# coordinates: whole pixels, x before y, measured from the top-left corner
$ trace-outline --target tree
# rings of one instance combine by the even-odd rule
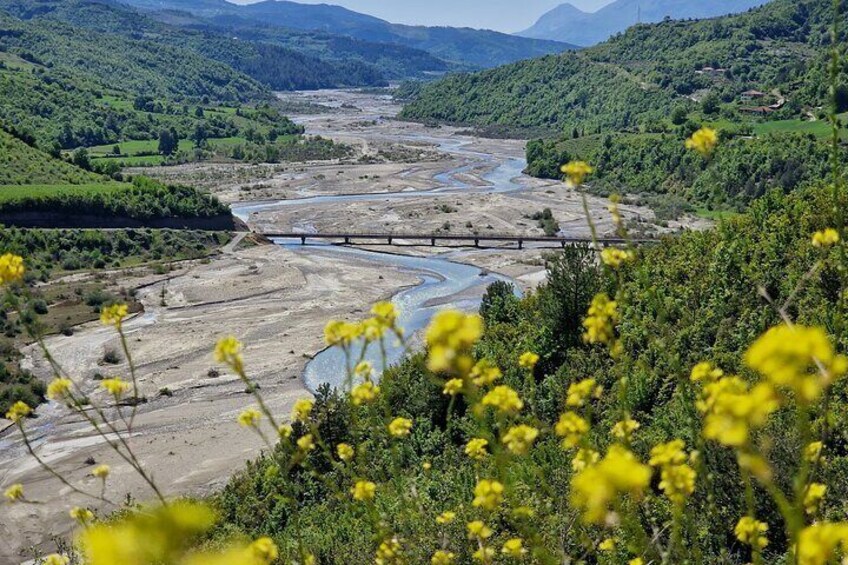
[[[159,137],[158,150],[161,155],[171,155],[175,153],[178,147],[178,139],[175,130],[171,129],[164,129],[160,132]]]
[[[687,110],[683,106],[679,106],[674,108],[671,115],[671,120],[673,125],[679,126],[685,123],[688,116]]]
[[[515,323],[519,317],[519,299],[516,295],[514,285],[505,281],[496,281],[489,286],[482,300],[480,312],[487,326],[502,323]]]
[[[195,128],[191,139],[195,142],[195,147],[199,148],[204,146],[208,138],[208,132],[205,124],[201,123],[198,123]]]
[[[91,170],[92,168],[91,163],[88,152],[86,148],[79,148],[73,152],[72,157],[72,163],[77,166],[85,170]]]

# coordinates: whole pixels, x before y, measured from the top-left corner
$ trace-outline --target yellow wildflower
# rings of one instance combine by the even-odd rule
[[[381,340],[384,336],[388,327],[376,318],[371,318],[363,321],[360,325],[361,334],[362,334],[367,342],[372,343]]]
[[[108,306],[102,309],[100,319],[104,325],[110,325],[120,329],[124,320],[128,314],[128,305],[119,303]]]
[[[523,408],[524,404],[515,390],[505,385],[501,385],[496,387],[485,395],[482,400],[483,406],[491,406],[497,409],[500,413],[507,414],[516,414]]]
[[[55,553],[45,557],[41,560],[42,565],[67,565],[70,563],[70,559],[68,556],[61,554]]]
[[[355,455],[355,451],[353,447],[346,443],[341,443],[337,445],[337,454],[340,460],[347,462],[351,461]]]
[[[289,439],[293,432],[293,427],[289,424],[281,424],[278,429],[278,435],[283,439]]]
[[[767,482],[771,481],[773,474],[769,463],[761,456],[755,454],[743,452],[737,453],[737,460],[740,468],[748,470],[754,476],[763,482]]]
[[[5,498],[11,502],[16,502],[24,500],[25,496],[22,484],[16,483],[7,488],[4,493]]]
[[[465,453],[471,458],[479,461],[485,459],[488,455],[487,447],[489,442],[485,439],[479,438],[473,438],[466,444]]]
[[[772,328],[757,340],[748,350],[745,355],[746,364],[760,373],[770,382],[776,386],[791,389],[801,401],[809,402],[818,399],[823,389],[848,371],[848,357],[837,354],[823,329],[811,327],[781,325]]]
[[[635,258],[635,254],[629,250],[624,250],[616,248],[607,248],[602,250],[601,255],[601,259],[604,264],[614,269],[620,268],[623,264],[632,262]]]
[[[6,413],[5,417],[15,423],[19,423],[24,418],[32,413],[32,409],[23,401],[16,401]]]
[[[430,471],[432,468],[432,463],[428,462],[430,461],[424,461],[426,462],[422,463],[422,469],[425,471]]]
[[[583,337],[584,341],[591,344],[611,344],[614,340],[614,325],[618,322],[617,302],[612,300],[605,294],[601,293],[594,297],[588,311],[588,317],[583,321],[583,326],[586,330]]]
[[[821,455],[823,448],[823,442],[819,441],[811,443],[807,445],[804,452],[804,456],[805,460],[811,463],[817,463],[821,459]]]
[[[475,364],[471,371],[470,376],[475,385],[481,387],[490,385],[502,377],[502,373],[499,368],[495,366],[489,361],[485,359],[482,359]]]
[[[592,395],[599,396],[602,391],[597,385],[595,380],[590,378],[570,385],[568,391],[568,395],[566,401],[566,405],[570,407],[580,407],[584,406],[587,399]]]
[[[314,405],[314,400],[304,398],[296,401],[293,407],[291,417],[292,421],[299,422],[307,422]]]
[[[529,351],[522,354],[519,359],[519,366],[523,368],[529,369],[533,369],[539,361],[539,355]]]
[[[485,563],[491,563],[495,555],[495,551],[493,548],[486,546],[480,546],[472,555],[472,560],[479,561]]]
[[[366,361],[360,361],[354,369],[354,373],[361,378],[368,379],[372,376],[373,372],[373,366],[370,362]]]
[[[307,434],[298,439],[296,443],[299,449],[303,452],[307,452],[312,451],[315,447],[314,439],[311,434]]]
[[[436,517],[436,522],[441,525],[445,525],[453,522],[456,517],[456,513],[452,511],[445,511]]]
[[[472,502],[473,506],[483,508],[484,510],[493,511],[503,502],[504,488],[503,484],[494,480],[483,479],[478,482],[474,492],[475,496]]]
[[[509,557],[519,559],[527,552],[523,545],[523,540],[519,538],[513,538],[506,541],[502,546],[501,553]]]
[[[366,381],[354,387],[351,391],[351,395],[352,403],[356,406],[367,404],[375,400],[380,390],[372,381]]]
[[[112,469],[107,465],[103,464],[98,466],[93,469],[91,474],[96,478],[101,478],[99,479],[105,480],[109,475]]]
[[[825,565],[830,562],[840,553],[845,553],[848,548],[848,523],[836,523],[820,522],[807,527],[800,532],[797,549],[797,561],[799,565]]]
[[[506,446],[509,451],[515,455],[524,455],[528,453],[533,443],[539,435],[539,431],[535,428],[523,424],[510,428],[502,438],[502,443]]]
[[[351,493],[354,499],[358,501],[369,501],[374,499],[376,491],[376,484],[369,481],[361,480],[356,482],[354,486],[351,489]]]
[[[563,438],[563,444],[564,448],[568,449],[576,447],[580,442],[582,438],[589,430],[589,425],[587,421],[573,412],[566,412],[560,416],[559,420],[555,427],[555,431],[556,435]]]
[[[580,448],[577,452],[572,460],[572,468],[576,473],[585,469],[585,468],[598,462],[600,458],[600,454],[596,450],[585,448]]]
[[[73,384],[71,380],[67,378],[57,378],[50,382],[47,388],[47,397],[52,400],[56,401],[63,400],[69,395]]]
[[[250,544],[250,550],[253,555],[264,563],[269,564],[279,557],[279,551],[276,545],[270,537],[263,537],[256,540]]]
[[[481,521],[477,520],[478,521],[473,521],[467,524],[468,535],[469,539],[479,539],[484,540],[489,538],[493,533],[493,531]]]
[[[413,424],[412,420],[400,417],[393,419],[388,426],[389,433],[396,438],[402,438],[410,435]]]
[[[711,155],[718,143],[718,136],[717,131],[708,127],[703,127],[697,131],[686,141],[685,145],[687,149],[692,149],[707,157]]]
[[[94,518],[94,514],[89,510],[85,508],[77,507],[73,507],[69,513],[70,517],[78,522],[83,525],[90,523]]]
[[[457,394],[461,393],[464,387],[464,383],[462,379],[457,378],[451,379],[446,382],[443,389],[443,394],[452,396],[456,396]]]
[[[456,555],[452,552],[447,551],[443,550],[437,550],[433,555],[431,559],[431,565],[452,565],[455,561]]]
[[[561,167],[561,171],[566,177],[569,186],[574,187],[581,186],[587,176],[594,172],[594,168],[584,161],[571,161]]]
[[[690,378],[692,382],[714,382],[724,376],[724,374],[722,370],[715,367],[709,362],[701,362],[695,366],[692,370]]]
[[[128,383],[116,377],[105,380],[100,383],[103,388],[115,397],[118,398],[126,392],[131,387]]]
[[[803,503],[807,514],[814,515],[818,512],[827,490],[827,486],[820,483],[811,483],[805,491],[804,499]]]
[[[678,439],[667,443],[657,445],[651,451],[651,458],[648,465],[658,467],[683,464],[687,461],[687,456],[684,450],[686,443],[682,440]]]
[[[748,441],[750,430],[763,427],[771,413],[778,409],[779,403],[774,391],[770,385],[761,382],[748,392],[745,382],[736,377],[727,377],[705,386],[703,398],[697,402],[698,408],[705,413],[704,426],[704,434],[707,439],[713,439],[727,446],[734,447],[742,446]]]
[[[426,339],[429,353],[428,358],[428,368],[434,372],[452,372],[463,375],[469,373],[473,365],[473,360],[470,355],[471,349],[482,336],[483,328],[482,318],[478,315],[472,315],[457,311],[449,310],[436,314],[426,332]]]
[[[640,423],[628,417],[622,421],[615,423],[612,429],[612,435],[617,438],[623,440],[627,440],[629,441],[633,433],[640,428]]]
[[[571,487],[571,500],[573,505],[582,510],[584,520],[589,523],[602,524],[611,510],[611,506],[614,500],[625,493],[638,498],[651,481],[651,468],[639,462],[635,455],[621,445],[613,445],[602,460],[578,473],[573,477]]]
[[[257,426],[262,417],[261,412],[257,409],[252,407],[247,409],[240,413],[237,420],[240,425],[246,427],[253,427]]]
[[[812,240],[812,245],[815,247],[826,248],[837,244],[840,240],[840,236],[838,231],[831,228],[829,228],[824,230],[814,233]]]
[[[361,337],[364,333],[364,329],[362,325],[340,321],[329,321],[325,327],[324,333],[326,343],[331,346],[341,345],[346,346]]]
[[[8,284],[14,282],[20,281],[23,277],[25,270],[22,257],[11,253],[7,253],[0,256],[0,284]]]
[[[394,327],[397,317],[397,311],[393,303],[389,302],[381,302],[376,304],[372,307],[371,312],[375,317],[379,321],[387,327]]]
[[[242,347],[242,343],[233,336],[228,336],[218,340],[215,348],[214,355],[216,362],[227,364],[236,371],[240,373],[243,369]]]
[[[644,565],[644,562],[642,558],[634,558],[628,562],[628,565]]]
[[[672,502],[679,505],[683,504],[686,498],[694,492],[695,486],[696,472],[689,466],[685,464],[673,465],[663,466],[661,472],[661,481],[658,486]]]
[[[745,516],[739,520],[735,528],[735,534],[738,540],[743,543],[750,546],[758,551],[764,549],[768,544],[768,540],[765,534],[768,530],[768,525],[749,516]]]
[[[383,540],[377,550],[375,560],[375,565],[391,565],[403,563],[402,554],[402,547],[399,540],[395,537]]]
[[[613,538],[606,538],[599,543],[598,549],[603,552],[610,552],[614,550],[616,546],[616,540]]]

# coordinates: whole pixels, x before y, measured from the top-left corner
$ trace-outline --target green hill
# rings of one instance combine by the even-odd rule
[[[543,129],[553,134],[578,128],[592,132],[634,128],[662,131],[673,108],[678,105],[688,112],[700,110],[715,118],[740,119],[742,107],[773,104],[777,107],[763,111],[773,118],[796,118],[804,111],[822,106],[826,96],[823,46],[829,42],[830,3],[817,0],[779,0],[747,13],[700,21],[669,21],[652,25],[638,25],[607,42],[587,50],[523,62],[475,74],[455,75],[421,88],[418,97],[407,106],[401,116],[412,120],[431,120],[487,127]],[[743,102],[740,94],[753,88],[775,95]],[[843,101],[848,106],[848,89],[840,85]]]
[[[32,147],[0,129],[0,185],[62,184],[81,184],[102,182],[103,177],[81,169],[60,159],[55,159],[38,149]]]

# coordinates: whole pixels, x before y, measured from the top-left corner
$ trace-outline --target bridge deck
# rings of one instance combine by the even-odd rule
[[[365,233],[343,232],[309,233],[259,232],[259,234],[271,239],[299,239],[304,244],[309,240],[339,240],[350,245],[354,240],[365,241],[385,241],[391,245],[398,241],[420,240],[427,241],[434,246],[436,242],[455,241],[462,241],[473,242],[478,246],[482,241],[491,242],[516,242],[521,249],[524,243],[545,243],[565,246],[571,244],[590,244],[594,242],[590,238],[570,237],[495,234],[487,235],[482,234],[476,235],[404,233]],[[606,246],[633,243],[640,244],[649,243],[656,240],[627,240],[620,238],[604,238],[597,240],[599,244]]]

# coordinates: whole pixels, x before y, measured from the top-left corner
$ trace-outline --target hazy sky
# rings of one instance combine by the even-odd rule
[[[350,9],[379,17],[392,22],[411,24],[463,26],[492,29],[507,32],[515,32],[528,28],[545,12],[568,0],[294,0],[301,3],[316,4],[324,3],[341,5]],[[572,4],[586,11],[594,11],[613,0],[570,0]],[[239,3],[248,3],[252,0],[229,0]]]

